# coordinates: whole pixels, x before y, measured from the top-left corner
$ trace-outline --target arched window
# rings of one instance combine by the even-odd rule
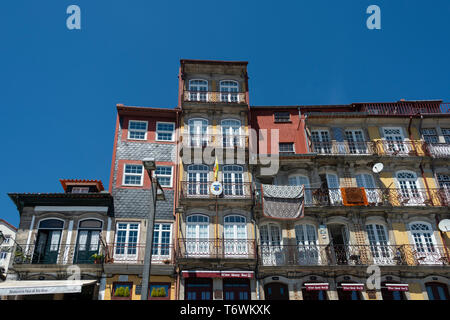
[[[393,257],[391,253],[391,249],[389,245],[388,235],[384,226],[379,224],[367,224],[366,229],[369,240],[371,250],[373,259],[375,264],[383,264],[381,265],[390,264],[394,263]]]
[[[86,219],[79,222],[77,243],[75,252],[74,263],[92,263],[95,261],[92,257],[93,254],[97,254],[99,252],[100,244],[100,234],[102,230],[102,221],[94,219]]]
[[[40,221],[39,226],[33,258],[33,263],[44,264],[56,264],[58,259],[58,253],[59,253],[62,230],[64,226],[64,221],[57,219],[47,219]]]
[[[188,196],[204,196],[208,195],[208,174],[209,170],[208,166],[199,164],[189,165],[187,170],[188,180],[187,191],[188,189]]]
[[[282,243],[281,230],[279,226],[274,224],[269,224],[260,226],[260,240],[262,257],[262,261],[263,265],[269,265],[273,266],[282,265],[285,261],[284,257],[284,253],[282,249]]]
[[[415,257],[417,261],[421,264],[432,264],[437,262],[441,257],[439,252],[436,247],[436,242],[431,225],[427,223],[423,222],[412,222],[409,226],[410,231],[414,242],[415,250]]]
[[[230,119],[226,119],[228,120],[222,120],[221,124],[222,132],[222,139],[223,147],[231,147],[242,146],[241,135],[241,122],[238,120]]]
[[[229,196],[244,196],[243,183],[243,167],[238,165],[225,165],[223,168],[223,179],[224,195]]]
[[[400,171],[396,173],[397,182],[399,187],[400,198],[401,204],[406,205],[424,205],[424,199],[418,189],[418,185],[417,176],[414,172],[406,171]]]
[[[429,282],[425,284],[429,300],[448,300],[450,299],[449,294],[448,287],[446,284],[437,282]]]
[[[189,134],[189,146],[196,147],[204,147],[208,145],[208,120],[199,118],[194,118],[196,119],[192,119],[188,120]]]
[[[209,217],[204,215],[196,214],[187,217],[186,222],[186,253],[191,256],[203,256],[209,254]]]
[[[295,226],[295,232],[298,251],[298,261],[299,265],[319,265],[319,250],[318,243],[317,234],[315,226],[308,224],[299,224]]]
[[[385,300],[406,300],[405,293],[402,291],[394,290],[390,289],[386,286],[386,282],[382,282],[381,285],[381,289],[382,299]],[[390,281],[389,284],[397,284],[394,282]]]
[[[291,186],[297,186],[304,185],[305,191],[305,205],[312,204],[312,190],[310,189],[310,185],[308,177],[300,175],[293,175],[288,177],[288,184]]]
[[[193,80],[189,80],[189,100],[192,101],[207,101],[208,82],[207,80],[197,79],[191,79]]]
[[[222,102],[238,102],[238,99],[239,85],[237,81],[227,80],[222,80],[224,81],[220,81],[220,85],[221,99]]]
[[[230,255],[234,255],[238,256],[247,254],[247,228],[246,221],[245,217],[238,215],[229,215],[224,218],[224,242],[225,254]]]

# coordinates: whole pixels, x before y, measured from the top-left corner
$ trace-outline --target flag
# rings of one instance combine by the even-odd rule
[[[216,157],[214,168],[214,180],[217,181],[219,166],[217,156]]]

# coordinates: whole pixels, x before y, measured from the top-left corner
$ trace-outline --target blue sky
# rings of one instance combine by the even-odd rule
[[[446,0],[420,1],[404,0],[290,1],[236,0],[220,1],[76,0],[0,1],[0,94],[2,147],[1,152],[0,217],[17,226],[20,219],[15,207],[7,196],[7,192],[61,192],[60,178],[100,179],[108,186],[114,134],[116,103],[154,107],[175,107],[177,102],[177,78],[180,59],[248,60],[251,105],[341,104],[370,101],[396,101],[400,99],[441,99],[450,103],[450,2]],[[81,30],[68,30],[66,26],[66,8],[74,3],[81,8]],[[381,8],[381,30],[368,30],[366,26],[366,8],[373,3]]]

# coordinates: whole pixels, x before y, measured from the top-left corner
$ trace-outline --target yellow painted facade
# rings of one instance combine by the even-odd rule
[[[104,300],[112,300],[111,298],[113,294],[113,287],[115,282],[128,282],[133,283],[132,288],[131,300],[141,300],[141,295],[136,293],[136,286],[141,284],[142,278],[136,275],[128,275],[128,281],[119,281],[119,275],[114,275],[113,277],[107,278],[106,283],[106,287],[104,295]],[[170,300],[174,300],[176,295],[175,290],[175,280],[168,276],[150,276],[150,283],[154,282],[157,283],[171,283],[170,290]]]

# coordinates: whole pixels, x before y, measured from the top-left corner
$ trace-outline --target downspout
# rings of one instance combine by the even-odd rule
[[[176,267],[176,256],[178,252],[178,228],[179,214],[175,211],[178,206],[179,188],[179,158],[180,160],[179,153],[179,112],[177,109],[176,114],[176,153],[175,174],[174,203],[173,212],[175,216],[175,225],[176,229],[174,233],[175,248],[174,253],[175,265]],[[180,275],[176,269],[177,278],[175,288],[175,300],[178,300],[179,296]]]

